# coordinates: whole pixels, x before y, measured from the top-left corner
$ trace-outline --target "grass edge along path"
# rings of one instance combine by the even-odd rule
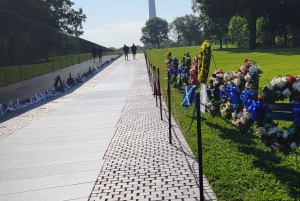
[[[257,134],[252,137],[246,135],[242,137],[236,128],[228,122],[218,117],[213,118],[207,113],[202,116],[203,169],[204,173],[211,185],[219,200],[255,200],[259,201],[278,200],[300,200],[300,172],[299,168],[300,154],[297,159],[295,154],[286,155],[271,150],[263,144]],[[214,48],[213,53],[218,68],[226,72],[239,69],[245,58],[255,59],[263,71],[260,83],[265,84],[275,76],[280,74],[284,75],[289,74],[295,75],[300,74],[297,67],[300,59],[300,49],[281,49],[261,50],[251,51],[240,49],[231,48],[222,50]],[[172,88],[172,104],[173,116],[183,131],[190,125],[193,109],[193,105],[186,111],[181,106],[181,102],[184,88],[173,83]],[[163,89],[167,86],[167,68],[164,62],[168,49],[147,50],[147,55],[151,64],[160,69],[161,75],[161,85],[163,92],[163,96],[166,97],[166,90]],[[196,122],[194,122],[190,131],[185,133],[185,137],[196,158],[197,156],[197,139]],[[190,52],[192,58],[200,51],[200,47],[183,47],[179,48],[169,48],[172,53],[172,57],[176,56],[180,60],[183,56],[184,52]],[[215,69],[214,64],[211,63],[210,75]]]

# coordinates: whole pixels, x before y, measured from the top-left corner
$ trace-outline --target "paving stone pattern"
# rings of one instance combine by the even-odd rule
[[[115,69],[116,69],[118,65],[109,65],[92,77],[84,81],[84,83],[77,85],[73,88],[72,88],[67,91],[56,96],[27,107],[16,111],[10,114],[0,117],[0,140],[1,140],[21,129],[42,118],[57,110],[58,108],[62,107],[75,99],[76,99],[90,91],[97,85],[104,80],[107,76],[109,74]],[[120,63],[124,62],[119,59],[113,62]],[[88,68],[90,63],[86,62]],[[85,65],[84,61],[81,65]]]
[[[104,200],[110,201],[119,200],[145,200],[149,201],[160,200],[182,200],[186,201],[193,200],[199,200],[200,194],[197,180],[198,176],[198,164],[195,160],[190,149],[177,125],[174,122],[172,145],[169,144],[168,135],[168,126],[166,113],[164,113],[164,121],[160,121],[160,113],[159,109],[156,105],[149,83],[145,64],[140,63],[135,69],[132,86],[120,119],[117,128],[115,135],[104,157],[105,161],[96,183],[90,197],[89,201]],[[205,177],[205,200],[217,200]]]

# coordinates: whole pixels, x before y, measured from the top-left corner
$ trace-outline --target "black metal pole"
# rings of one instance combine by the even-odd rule
[[[203,182],[203,173],[202,156],[202,148],[201,125],[200,107],[200,94],[198,91],[196,94],[196,100],[197,124],[198,143],[198,159],[199,171],[199,175],[200,193],[200,201],[204,201],[204,196],[203,189],[204,191]]]
[[[160,79],[160,72],[158,67],[157,69],[158,83],[159,98],[160,106],[160,110],[161,120],[163,120],[162,111],[162,100],[161,96],[162,96],[161,90]]]
[[[168,70],[168,91],[167,89],[168,97],[168,102],[169,118],[169,143],[172,144],[171,128],[171,93],[170,78],[170,74]]]

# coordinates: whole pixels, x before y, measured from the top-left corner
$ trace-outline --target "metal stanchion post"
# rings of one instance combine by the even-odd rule
[[[162,97],[161,99],[162,96],[160,82],[160,73],[159,68],[157,68],[157,72],[158,82],[158,87],[159,95],[160,109],[161,120],[163,120],[162,111]]]
[[[171,128],[171,93],[170,74],[168,70],[168,92],[167,90],[168,96],[168,102],[169,118],[169,143],[172,144]]]
[[[202,156],[202,148],[201,125],[200,107],[200,94],[198,91],[196,94],[196,100],[197,124],[198,143],[198,159],[199,171],[199,175],[200,193],[200,201],[204,201],[204,196],[203,189],[204,191],[203,182],[203,173]]]

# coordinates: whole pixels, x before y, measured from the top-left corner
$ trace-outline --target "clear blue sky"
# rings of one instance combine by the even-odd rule
[[[133,44],[144,46],[140,41],[141,35],[141,29],[149,18],[148,0],[75,0],[71,0],[76,4],[72,7],[76,9],[80,7],[83,8],[83,12],[87,15],[86,21],[83,25],[84,34],[80,37],[82,38],[107,47],[113,47],[117,48],[121,47],[125,44],[130,46]],[[178,17],[193,13],[191,7],[192,5],[191,0],[155,0],[156,8],[156,16],[164,19],[169,22],[173,21],[177,17]]]

